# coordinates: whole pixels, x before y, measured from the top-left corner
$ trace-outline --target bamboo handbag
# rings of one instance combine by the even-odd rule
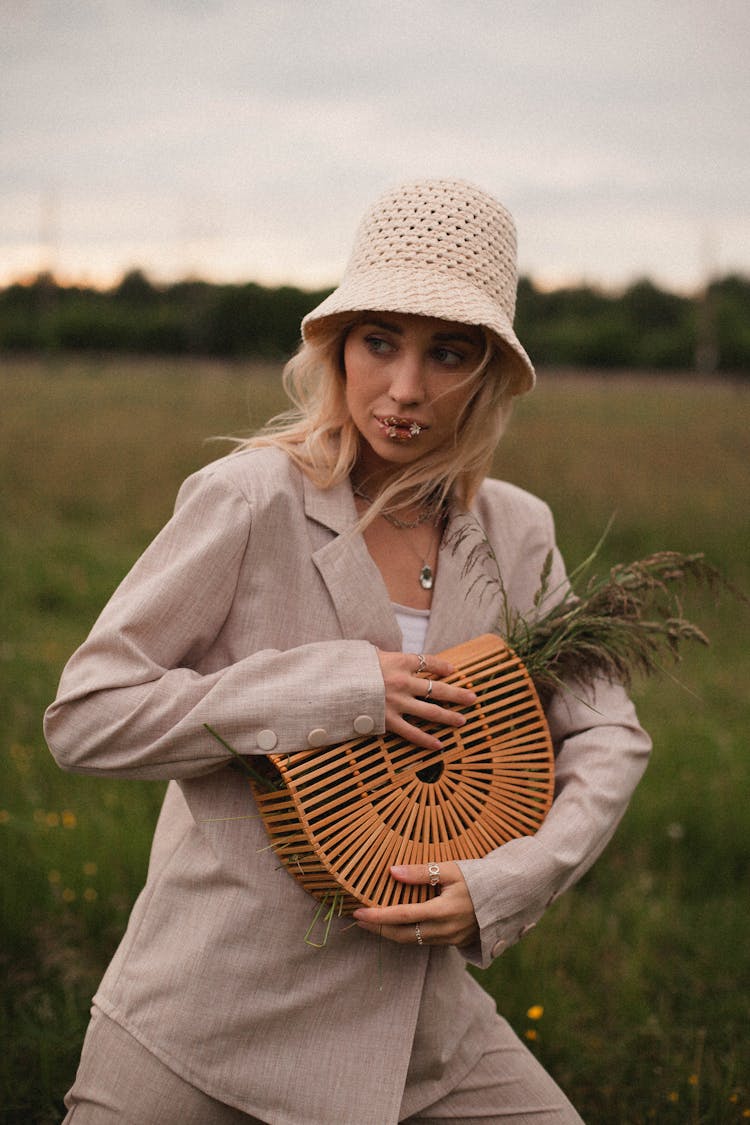
[[[432,888],[399,884],[389,875],[389,865],[479,858],[512,838],[535,833],[551,805],[554,779],[554,756],[547,723],[533,683],[521,660],[496,636],[487,634],[440,653],[457,669],[447,680],[476,692],[477,704],[463,710],[468,720],[462,728],[430,727],[443,743],[443,752],[425,751],[389,733],[367,736],[328,748],[268,756],[277,784],[271,790],[249,781],[274,850],[288,870],[311,895],[324,902],[336,895],[341,913],[350,913],[359,905],[392,905],[426,900]]]

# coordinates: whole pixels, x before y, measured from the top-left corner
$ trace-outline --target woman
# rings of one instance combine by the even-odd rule
[[[260,821],[248,813],[248,786],[203,724],[212,725],[242,755],[295,751],[388,729],[428,749],[440,744],[413,719],[460,726],[472,693],[443,682],[451,667],[434,653],[492,629],[497,610],[465,574],[467,521],[487,535],[513,607],[530,613],[542,564],[555,539],[546,505],[513,486],[484,479],[513,397],[533,387],[534,371],[512,328],[517,279],[513,219],[492,197],[465,182],[437,180],[401,186],[381,199],[362,221],[343,284],[303,321],[303,346],[285,373],[297,410],[184,483],[173,517],[111,599],[88,639],[70,661],[45,722],[49,745],[63,769],[170,781],[155,836],[146,886],[134,908],[128,929],[96,996],[78,1077],[67,1099],[75,1123],[121,1121],[221,1123],[258,1120],[279,1125],[386,1125],[396,1121],[577,1122],[579,1116],[464,969],[466,961],[484,967],[533,927],[549,904],[580,877],[606,845],[645,766],[649,744],[622,689],[604,682],[586,704],[575,691],[553,699],[547,714],[557,753],[555,802],[538,834],[508,843],[484,859],[440,864],[440,894],[421,905],[363,908],[335,926],[323,951],[303,942],[315,904],[270,852]],[[420,865],[392,869],[396,880],[425,884],[437,876]],[[551,589],[565,579],[557,552]]]

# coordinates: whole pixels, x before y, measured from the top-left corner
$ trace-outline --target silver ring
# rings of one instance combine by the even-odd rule
[[[440,866],[436,863],[429,863],[427,866],[427,870],[429,877],[430,886],[434,887],[440,885]]]
[[[426,666],[426,660],[425,656],[422,652],[419,656],[419,661],[418,666],[416,670],[416,674],[420,674],[425,670]]]
[[[419,923],[415,924],[415,931],[417,944],[420,946],[423,944],[423,940]]]
[[[433,686],[433,682],[430,678],[427,682],[427,689],[424,698],[427,700],[429,700],[432,694]]]

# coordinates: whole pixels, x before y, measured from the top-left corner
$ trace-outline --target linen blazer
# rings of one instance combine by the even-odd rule
[[[180,490],[174,516],[125,578],[63,673],[57,699],[44,716],[47,741],[61,768],[84,773],[170,780],[154,837],[147,881],[94,1002],[173,1070],[213,1096],[275,1125],[389,1125],[429,1104],[460,1081],[479,1058],[496,1006],[465,970],[466,959],[484,967],[539,920],[549,903],[583,874],[609,841],[645,766],[650,745],[622,688],[602,682],[589,706],[570,693],[554,699],[547,715],[556,750],[556,797],[541,830],[462,866],[480,924],[480,939],[472,950],[395,945],[337,919],[325,949],[315,950],[303,941],[317,905],[282,867],[270,849],[244,776],[228,766],[228,754],[202,725],[207,722],[241,753],[283,752],[348,740],[363,715],[384,731],[384,687],[375,648],[401,650],[401,636],[383,580],[355,527],[357,515],[349,482],[326,491],[316,488],[279,449],[260,449],[223,457],[189,478]],[[529,613],[546,554],[554,549],[552,588],[565,579],[549,511],[542,502],[508,483],[486,480],[471,513],[453,512],[439,557],[426,648],[431,654],[490,630],[498,616],[487,559],[468,578],[464,572],[472,546],[483,533],[493,548],[512,607]]]

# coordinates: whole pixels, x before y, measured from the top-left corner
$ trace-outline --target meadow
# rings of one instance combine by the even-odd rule
[[[113,588],[167,517],[183,476],[227,449],[208,435],[246,433],[282,405],[277,369],[269,364],[86,358],[6,361],[0,369],[2,490],[0,687],[3,1007],[0,1121],[49,1125],[62,1117],[62,1097],[74,1074],[91,996],[123,930],[130,906],[142,883],[162,785],[63,775],[46,750],[40,723],[67,657],[84,636]],[[655,741],[653,761],[615,838],[594,869],[550,910],[536,930],[479,976],[501,1010],[565,1088],[589,1125],[722,1125],[750,1118],[750,835],[747,805],[750,790],[748,608],[734,597],[696,593],[686,598],[686,612],[708,632],[712,646],[687,649],[682,663],[634,689],[640,716]],[[750,592],[750,385],[674,376],[582,373],[542,371],[537,393],[519,404],[492,471],[544,496],[555,511],[560,543],[570,565],[584,559],[615,512],[600,566],[633,559],[659,548],[704,552],[738,587]]]

